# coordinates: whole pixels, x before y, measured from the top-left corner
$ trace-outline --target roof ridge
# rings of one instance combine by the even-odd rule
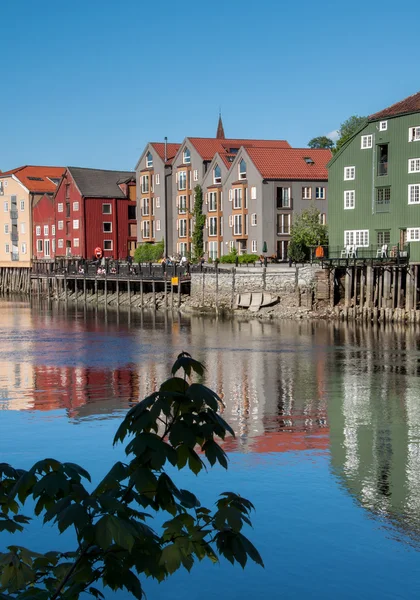
[[[84,167],[68,166],[67,169],[77,169],[84,170],[97,171],[115,173],[122,173],[133,174],[136,172],[133,170],[125,170],[105,169],[96,168]]]

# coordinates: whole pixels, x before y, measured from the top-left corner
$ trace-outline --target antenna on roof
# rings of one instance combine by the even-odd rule
[[[168,139],[165,135],[164,142],[164,161],[166,164],[167,160],[167,139]]]

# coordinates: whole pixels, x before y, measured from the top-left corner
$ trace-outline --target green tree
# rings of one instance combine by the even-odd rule
[[[338,134],[339,138],[336,144],[335,151],[338,151],[353,135],[358,128],[366,121],[366,117],[362,117],[353,115],[341,124]]]
[[[326,136],[320,136],[313,138],[308,142],[308,146],[309,148],[320,149],[331,149],[334,147],[334,143],[332,139],[331,139]]]
[[[227,467],[227,456],[216,440],[234,432],[218,413],[223,402],[212,390],[191,380],[193,373],[202,378],[204,367],[187,353],[181,353],[172,368],[172,375],[160,388],[130,410],[116,432],[114,443],[129,441],[125,449],[128,461],[115,463],[99,484],[90,492],[84,481],[90,481],[90,474],[76,463],[58,461],[50,458],[38,462],[29,470],[16,469],[7,464],[0,464],[0,531],[21,532],[31,519],[20,513],[28,498],[35,502],[35,513],[46,523],[53,522],[61,533],[69,528],[75,529],[76,547],[67,552],[50,551],[42,554],[13,544],[0,556],[0,599],[76,600],[85,592],[96,598],[105,598],[97,587],[98,583],[113,590],[126,589],[130,596],[140,599],[144,597],[141,577],[152,577],[160,581],[182,567],[189,571],[196,560],[208,559],[217,563],[219,556],[245,567],[248,558],[263,566],[262,560],[257,550],[242,532],[243,526],[251,524],[249,519],[253,506],[250,501],[232,492],[222,493],[213,511],[203,506],[192,492],[178,487],[164,468],[168,465],[179,469],[188,468],[197,475],[207,464]],[[153,513],[166,515],[160,530],[154,529]],[[176,376],[180,369],[183,377]]]
[[[155,262],[163,257],[164,249],[164,240],[156,243],[144,243],[139,245],[136,249],[134,255],[134,261],[138,263],[151,262]]]
[[[203,238],[203,233],[205,222],[205,215],[203,215],[203,195],[201,186],[197,185],[194,189],[194,208],[193,212],[194,224],[194,228],[192,236],[193,250],[193,255],[192,260],[197,261],[202,257],[204,249]]]
[[[295,262],[301,262],[310,257],[310,246],[315,246],[319,244],[324,245],[328,244],[328,233],[327,226],[320,223],[320,211],[313,205],[304,210],[296,216],[292,224],[291,231],[291,237],[288,249],[288,256]]]

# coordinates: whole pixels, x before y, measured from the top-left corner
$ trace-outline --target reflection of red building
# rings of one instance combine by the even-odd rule
[[[268,432],[254,437],[250,436],[244,440],[238,437],[237,438],[227,437],[222,444],[223,448],[226,452],[243,451],[253,453],[268,453],[291,452],[310,450],[318,450],[323,451],[329,449],[329,428],[323,428],[316,431],[298,431]]]

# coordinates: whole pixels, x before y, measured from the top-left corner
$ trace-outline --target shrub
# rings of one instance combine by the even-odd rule
[[[164,253],[164,240],[156,243],[143,243],[138,246],[137,247],[134,254],[134,261],[138,263],[151,262],[155,262],[162,258]]]

